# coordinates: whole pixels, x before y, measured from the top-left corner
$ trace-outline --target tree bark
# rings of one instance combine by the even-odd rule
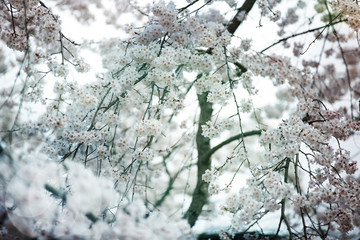
[[[187,219],[190,226],[193,226],[201,213],[203,207],[207,201],[208,197],[208,183],[202,181],[202,176],[205,172],[205,170],[211,168],[211,157],[203,158],[203,156],[211,150],[210,139],[203,136],[202,131],[201,125],[205,124],[206,122],[211,120],[213,109],[213,104],[207,101],[208,93],[202,93],[204,94],[198,95],[198,99],[200,108],[200,113],[196,138],[197,149],[198,153],[197,170],[197,183],[194,191],[192,197],[192,201],[189,208],[184,217]]]
[[[245,0],[245,1],[241,7],[237,10],[237,14],[235,15],[227,26],[227,29],[229,33],[234,34],[238,28],[241,24],[243,20],[238,17],[243,13],[247,15],[255,4],[256,0]]]

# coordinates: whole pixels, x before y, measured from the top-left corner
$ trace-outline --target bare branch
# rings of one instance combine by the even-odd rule
[[[302,32],[295,34],[292,35],[281,39],[274,43],[264,49],[259,52],[262,53],[266,51],[274,46],[275,46],[283,42],[288,40],[289,39],[306,34],[312,32],[322,29],[322,33],[327,27],[335,25],[339,23],[343,22],[343,20],[338,20],[340,21],[332,22],[331,22],[323,26],[307,30],[307,31]]]

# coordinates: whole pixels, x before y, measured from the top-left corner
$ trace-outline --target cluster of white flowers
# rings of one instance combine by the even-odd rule
[[[272,10],[280,1],[273,0],[269,1],[263,0],[259,0],[261,1],[257,1],[257,4],[260,9],[263,16],[267,16],[272,21],[278,21],[280,18],[280,14],[281,14],[279,10],[274,11]]]
[[[135,132],[136,132],[138,136],[156,136],[160,134],[161,134],[161,125],[159,121],[154,119],[151,119],[147,120],[143,120],[135,125]]]
[[[240,103],[240,111],[244,113],[248,113],[252,112],[253,108],[253,104],[251,99],[242,99]]]
[[[247,186],[240,189],[238,193],[231,193],[228,197],[225,204],[221,208],[222,210],[234,213],[232,220],[232,228],[236,231],[242,230],[246,225],[260,217],[262,213],[262,207],[267,211],[275,211],[281,208],[280,200],[290,198],[293,196],[293,191],[291,185],[284,183],[280,179],[280,174],[271,171],[266,173],[265,180],[261,181],[254,177],[247,179]]]
[[[308,129],[302,121],[297,117],[293,117],[288,120],[280,124],[279,128],[273,129],[269,129],[261,134],[260,141],[264,146],[270,148],[265,154],[265,159],[271,162],[275,162],[280,161],[287,157],[291,158],[297,154],[300,148],[301,134],[306,134],[306,129]]]
[[[65,78],[68,74],[69,70],[67,66],[65,64],[59,63],[58,62],[53,60],[54,59],[50,59],[48,62],[48,66],[50,70],[54,75],[54,76],[59,77],[63,77]]]
[[[0,17],[1,26],[0,29],[0,37],[7,45],[9,47],[17,50],[24,51],[28,48],[28,37],[33,36],[39,46],[50,47],[54,45],[59,38],[60,26],[60,22],[58,16],[52,13],[48,8],[36,1],[3,1],[4,6],[1,6]]]
[[[189,49],[185,48],[180,45],[175,50],[176,52],[175,57],[175,61],[179,63],[177,64],[187,64],[189,61],[191,55],[191,51]]]
[[[133,153],[133,157],[136,159],[141,161],[148,162],[152,160],[154,156],[154,153],[150,150],[152,149],[146,149],[144,150],[138,149]]]
[[[306,196],[298,194],[295,194],[292,199],[292,205],[293,203],[296,207],[301,208],[299,207],[311,206],[310,203],[311,202],[307,200]]]
[[[115,127],[115,126],[120,124],[120,119],[119,115],[114,112],[115,111],[109,110],[105,112],[99,119],[102,123],[106,123],[108,126]]]
[[[82,73],[86,73],[89,72],[90,68],[90,65],[85,62],[83,58],[78,58],[74,60],[75,68],[78,72]]]
[[[272,58],[264,58],[254,55],[241,54],[242,61],[241,62],[250,72],[246,75],[248,73],[243,74],[242,81],[244,81],[244,88],[250,90],[249,94],[253,94],[257,92],[253,87],[251,79],[252,74],[261,76],[265,77],[269,77],[274,80],[274,85],[278,86],[287,83],[291,86],[289,92],[294,96],[301,99],[305,93],[307,98],[312,98],[316,95],[315,90],[311,88],[311,84],[313,81],[312,75],[305,70],[301,70],[292,66],[288,58],[282,58],[275,56],[270,57]],[[304,87],[307,91],[304,93]]]
[[[160,24],[160,25],[168,27],[164,30],[171,32],[175,31],[176,29],[171,30],[173,26],[171,26],[176,20],[178,13],[178,12],[174,3],[172,2],[168,3],[168,4],[163,1],[159,1],[158,3],[153,5],[152,11],[155,17],[157,17]]]
[[[259,184],[256,180],[252,179],[248,179],[248,187],[240,189],[236,195],[232,195],[228,198],[226,204],[221,207],[225,210],[235,213],[232,219],[232,228],[238,231],[242,229],[245,225],[256,219],[258,213],[262,206],[262,202],[264,201],[264,192]]]
[[[153,43],[149,45],[138,45],[134,46],[129,49],[129,54],[131,58],[140,63],[143,62],[150,62],[154,59],[155,59],[159,51],[159,45],[154,43]]]
[[[223,131],[228,130],[232,128],[234,124],[234,121],[231,119],[225,119],[225,120],[217,122],[212,122],[210,121],[206,123],[207,124],[201,126],[202,128],[202,135],[211,139],[216,137],[220,135]]]
[[[202,176],[202,180],[208,183],[212,182],[210,181],[215,181],[217,179],[218,171],[217,169],[207,169],[203,175]]]
[[[201,94],[210,90],[216,84],[221,84],[222,76],[218,74],[215,74],[207,76],[202,75],[201,77],[196,80],[195,85],[196,89],[198,94]]]
[[[183,109],[184,105],[184,99],[177,96],[172,92],[170,92],[164,104],[164,106],[170,109],[176,110],[175,111],[176,114],[178,112],[176,111]]]
[[[175,82],[175,78],[171,72],[160,70],[162,69],[156,68],[155,68],[148,73],[147,80],[152,81],[158,86],[161,87],[165,87],[174,83]]]
[[[24,30],[20,29],[18,29],[16,34],[12,32],[12,30],[2,28],[0,34],[1,34],[0,37],[5,43],[6,41],[7,46],[10,48],[21,51],[25,51],[28,47],[28,43],[26,37],[26,33]]]
[[[219,184],[215,182],[212,182],[209,184],[208,191],[210,195],[214,195],[218,194],[220,190],[220,186]]]
[[[275,200],[280,200],[284,198],[289,198],[292,196],[292,192],[291,185],[288,183],[283,183],[283,182],[279,173],[271,171],[269,171],[264,181],[264,185],[266,188],[271,198]]]
[[[210,72],[213,68],[213,57],[209,54],[194,54],[193,56],[192,54],[189,63],[189,68],[196,71],[201,72],[206,72],[206,73]]]
[[[253,95],[257,93],[257,91],[253,85],[253,81],[252,79],[253,75],[249,70],[241,75],[241,79],[240,79],[242,84],[245,90],[246,89],[250,95]]]
[[[174,60],[174,52],[172,52],[168,51],[168,52],[154,59],[152,63],[154,66],[162,70],[166,71],[170,71],[176,67],[176,63]]]
[[[270,13],[269,19],[274,22],[278,21],[279,20],[281,16],[281,12],[278,10],[276,10],[276,11],[271,14]]]
[[[252,39],[243,39],[241,42],[240,48],[241,47],[244,51],[248,51],[251,47]]]
[[[223,105],[227,104],[229,99],[231,96],[231,89],[225,84],[218,83],[213,85],[207,97],[207,101],[209,102],[216,103]]]
[[[281,204],[280,204],[276,201],[277,200],[272,198],[268,198],[266,199],[265,200],[264,205],[264,209],[268,211],[273,212],[279,210],[281,208]]]
[[[349,0],[345,0],[341,1],[331,1],[331,4],[335,10],[339,11],[341,14],[347,17],[347,21],[346,22],[354,31],[358,31],[360,28],[360,7],[357,2],[356,2]]]
[[[135,67],[128,67],[126,68],[125,68],[121,75],[119,77],[115,77],[111,82],[113,85],[115,89],[127,90],[127,89],[131,88],[135,81],[138,79],[139,75]]]
[[[242,149],[236,151],[235,152],[234,150],[228,159],[229,163],[233,162],[238,163],[240,163],[244,161],[248,158],[247,155],[247,153]]]
[[[90,92],[78,89],[75,93],[74,96],[75,94],[78,103],[87,108],[91,108],[92,106],[96,106],[99,100],[98,100],[97,96],[95,96]]]

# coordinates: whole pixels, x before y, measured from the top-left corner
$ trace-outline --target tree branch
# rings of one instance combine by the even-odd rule
[[[260,135],[262,131],[263,130],[252,130],[254,131],[244,132],[246,133],[241,133],[231,137],[226,140],[225,140],[209,150],[200,160],[201,162],[203,158],[205,158],[203,159],[209,158],[218,150],[224,146],[232,142],[241,138],[244,138],[249,136]]]
[[[232,34],[234,34],[243,21],[240,17],[241,14],[248,14],[254,5],[256,1],[257,0],[245,0],[245,1],[241,7],[238,10],[236,14],[230,22],[227,27],[228,32]]]
[[[312,32],[322,29],[323,29],[322,32],[328,27],[339,23],[343,22],[343,20],[338,20],[340,21],[332,22],[331,22],[323,26],[311,29],[308,30],[303,32],[297,33],[287,37],[283,38],[272,44],[259,52],[262,53],[266,51],[274,46],[279,44],[283,42],[288,40],[289,39],[299,36]]]
[[[206,122],[211,120],[212,112],[213,112],[212,103],[207,102],[207,97],[208,93],[202,93],[204,94],[198,95],[198,99],[200,107],[200,117],[198,125],[198,129],[196,139],[198,153],[197,170],[197,183],[194,191],[192,197],[192,201],[188,210],[184,216],[187,219],[190,226],[193,226],[201,213],[203,207],[207,201],[208,197],[208,183],[202,181],[202,176],[206,170],[211,168],[211,155],[223,146],[235,140],[244,135],[238,135],[223,142],[211,149],[210,144],[210,140],[202,135],[202,130],[201,125],[205,124]],[[227,27],[228,33],[234,34],[244,19],[239,18],[240,14],[248,14],[252,8],[256,1],[257,0],[245,0],[242,6],[238,9],[237,13],[234,17],[229,23]],[[258,135],[261,131],[260,132],[252,133],[252,135]],[[243,66],[241,69],[245,69]]]

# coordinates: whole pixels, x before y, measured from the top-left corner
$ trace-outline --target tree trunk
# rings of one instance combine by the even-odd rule
[[[210,139],[203,136],[202,131],[201,125],[205,124],[206,122],[211,120],[213,109],[213,104],[208,102],[207,103],[207,99],[208,93],[202,93],[204,94],[198,95],[198,99],[200,108],[200,113],[197,133],[196,138],[197,149],[198,153],[197,170],[197,183],[194,191],[192,197],[192,201],[189,208],[184,217],[187,219],[190,226],[193,226],[201,213],[203,207],[207,201],[208,197],[208,184],[202,180],[202,176],[205,172],[205,170],[211,168],[211,157],[203,158],[204,155],[210,151]]]

